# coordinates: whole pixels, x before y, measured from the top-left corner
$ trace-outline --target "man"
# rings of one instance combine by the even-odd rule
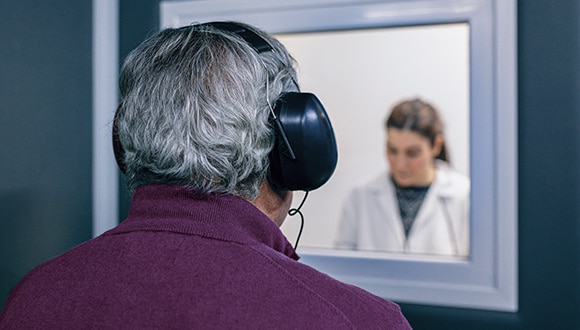
[[[161,31],[137,47],[126,59],[120,77],[122,102],[115,116],[114,139],[117,159],[133,196],[128,217],[119,226],[39,266],[26,276],[11,293],[0,319],[1,328],[150,328],[353,329],[409,329],[409,325],[397,305],[357,288],[337,281],[299,262],[296,253],[279,229],[291,205],[293,189],[316,189],[327,180],[336,165],[336,152],[326,155],[322,150],[335,148],[333,134],[330,148],[324,148],[328,139],[322,137],[303,145],[294,135],[291,120],[284,124],[284,118],[309,111],[308,119],[320,115],[321,126],[313,131],[332,132],[323,109],[312,94],[298,93],[292,58],[278,41],[254,27],[234,22],[214,22]],[[321,152],[307,149],[318,144]]]

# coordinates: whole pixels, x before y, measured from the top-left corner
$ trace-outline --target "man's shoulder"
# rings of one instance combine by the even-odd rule
[[[280,265],[287,274],[289,278],[285,285],[291,286],[293,294],[301,295],[304,303],[309,302],[313,304],[320,314],[323,310],[344,317],[345,322],[350,323],[357,328],[364,328],[371,329],[375,328],[388,329],[409,329],[408,323],[404,317],[399,306],[395,303],[377,296],[356,286],[342,282],[303,263],[295,261],[284,261]]]
[[[34,313],[32,323],[51,320],[71,324],[91,320],[113,322],[112,316],[136,318],[151,318],[151,324],[176,324],[179,320],[201,325],[211,321],[224,327],[243,326],[262,328],[277,327],[284,323],[288,327],[353,328],[409,329],[408,324],[397,305],[354,286],[339,281],[307,265],[263,245],[250,245],[192,236],[171,237],[171,242],[165,240],[163,245],[150,246],[149,253],[141,259],[128,259],[126,254],[136,248],[135,243],[117,236],[113,239],[129,244],[118,257],[114,255],[114,249],[103,249],[101,239],[92,240],[36,268],[22,282],[7,305],[14,307],[3,321],[18,322],[32,309],[45,312]],[[56,320],[53,315],[64,315],[73,309],[86,308],[85,313],[77,320]],[[155,251],[168,245],[173,252],[165,251],[163,259],[157,258]],[[150,311],[161,309],[168,312],[153,317]],[[124,261],[123,265],[134,269],[120,269],[116,259]],[[139,268],[140,263],[155,264],[156,267]],[[99,300],[99,308],[87,309]],[[132,319],[124,319],[125,324],[131,323]],[[97,256],[103,257],[99,263]]]

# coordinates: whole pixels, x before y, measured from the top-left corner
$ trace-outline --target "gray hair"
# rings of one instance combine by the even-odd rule
[[[195,25],[174,29],[165,29],[150,37],[129,54],[122,67],[120,77],[121,106],[117,118],[120,141],[125,151],[123,161],[126,167],[127,184],[131,192],[143,184],[182,184],[205,192],[230,193],[249,200],[254,200],[269,171],[268,155],[274,145],[274,131],[269,120],[270,112],[269,100],[276,100],[282,93],[297,90],[294,61],[282,44],[264,32],[248,25],[240,24],[264,37],[274,50],[258,54],[247,42],[236,35],[207,25]]]

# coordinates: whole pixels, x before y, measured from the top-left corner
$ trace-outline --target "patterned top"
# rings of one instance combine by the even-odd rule
[[[418,186],[404,187],[398,186],[396,182],[391,178],[395,187],[398,204],[401,217],[405,231],[405,235],[408,236],[418,212],[421,206],[425,196],[431,185],[423,186]]]

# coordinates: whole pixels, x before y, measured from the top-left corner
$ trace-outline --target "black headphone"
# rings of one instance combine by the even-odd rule
[[[270,162],[270,171],[268,179],[271,184],[281,189],[310,191],[318,188],[328,181],[336,168],[338,156],[336,142],[333,129],[327,114],[320,100],[312,93],[289,92],[281,95],[279,99],[274,103],[271,119],[276,133],[276,140],[275,145],[269,156]],[[240,37],[259,53],[273,51],[273,47],[261,36],[245,27],[234,22],[209,22],[200,25],[211,26],[234,34]],[[119,140],[117,122],[118,108],[113,125],[113,144],[116,160],[122,172],[126,171],[123,161],[123,148]]]

